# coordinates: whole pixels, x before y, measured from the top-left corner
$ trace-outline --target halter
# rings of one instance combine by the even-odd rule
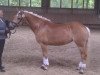
[[[21,20],[22,22],[23,16],[22,15],[24,14],[18,13],[17,17],[19,15],[21,15],[21,17],[17,19],[20,19],[18,23],[16,23],[12,21],[9,22],[13,24],[11,25],[14,25],[16,27],[20,26],[17,24],[20,24]],[[9,33],[9,37],[7,38],[10,38],[11,34],[14,34],[16,32],[16,28],[13,32],[10,31]]]
[[[17,25],[18,28],[18,24],[20,24],[20,22],[21,22],[23,18],[21,14],[21,18],[18,19],[20,19],[18,23],[16,23]]]
[[[23,19],[23,17],[24,13],[18,13],[17,16],[17,18],[20,14],[21,17],[17,19],[20,19],[18,23],[16,23],[12,21],[12,23],[16,25],[16,27],[18,27],[20,23]]]

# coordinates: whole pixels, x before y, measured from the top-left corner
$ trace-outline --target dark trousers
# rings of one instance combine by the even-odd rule
[[[5,39],[0,39],[0,66],[2,66],[2,55],[4,47],[5,41]]]

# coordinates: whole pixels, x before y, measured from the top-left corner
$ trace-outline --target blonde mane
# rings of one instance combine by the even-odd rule
[[[39,18],[47,21],[52,21],[44,17],[39,15],[32,12],[27,11],[23,11],[25,12],[33,15],[34,16],[35,16]]]

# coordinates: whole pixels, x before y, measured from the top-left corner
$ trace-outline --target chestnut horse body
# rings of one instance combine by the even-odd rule
[[[29,24],[28,24],[34,33],[37,41],[40,45],[42,49],[43,55],[43,63],[42,67],[43,69],[47,69],[47,67],[49,64],[48,56],[48,52],[47,45],[55,45],[55,46],[68,44],[69,43],[73,41],[75,42],[78,47],[80,51],[81,56],[81,60],[79,64],[79,67],[78,68],[80,73],[84,73],[83,72],[86,67],[87,53],[88,45],[88,41],[90,33],[89,29],[85,26],[82,24],[78,22],[73,22],[61,24],[58,24],[54,23],[51,21],[50,20],[38,15],[31,12],[25,11],[19,11],[15,17],[14,16],[13,22],[17,24],[24,18],[25,19],[26,19]]]

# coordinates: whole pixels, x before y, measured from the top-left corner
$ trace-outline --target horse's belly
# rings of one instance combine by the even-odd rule
[[[71,42],[72,40],[72,36],[71,38],[70,34],[56,34],[52,36],[49,36],[47,42],[45,42],[49,45],[63,45]]]
[[[68,44],[69,43],[73,41],[71,40],[69,41],[50,41],[45,43],[45,44],[50,45],[55,45],[55,46]]]
[[[37,38],[36,38],[38,42],[45,43],[43,44],[50,45],[63,45],[71,42],[72,40],[72,36],[70,31],[67,31],[63,29],[58,29],[60,30],[53,29],[55,30],[47,31],[41,31],[41,34],[38,34]]]

